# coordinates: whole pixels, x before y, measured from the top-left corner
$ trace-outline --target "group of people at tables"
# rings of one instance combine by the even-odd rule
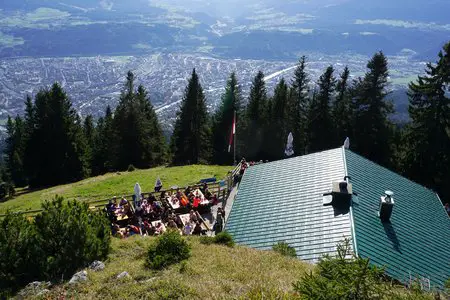
[[[209,190],[207,184],[203,184],[200,188],[194,188],[189,187],[182,191],[179,189],[173,192],[168,192],[162,191],[158,198],[153,194],[149,194],[147,198],[142,193],[139,199],[134,199],[131,204],[124,196],[119,202],[114,196],[105,207],[106,213],[111,223],[112,235],[123,238],[137,234],[138,235],[151,236],[163,234],[168,228],[179,230],[180,234],[187,235],[197,235],[206,234],[207,228],[199,213],[201,209],[215,205],[219,202],[217,196],[212,194]],[[216,226],[221,229],[224,221],[220,219],[221,225]]]

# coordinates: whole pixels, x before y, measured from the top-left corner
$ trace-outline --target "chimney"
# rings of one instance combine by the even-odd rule
[[[379,210],[379,216],[383,223],[384,222],[389,222],[391,217],[394,205],[394,201],[393,197],[394,193],[391,191],[386,191],[384,196],[381,196],[381,198]]]

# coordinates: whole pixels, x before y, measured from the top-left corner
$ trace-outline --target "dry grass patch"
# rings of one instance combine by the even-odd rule
[[[292,283],[313,266],[292,258],[284,257],[271,251],[260,251],[239,246],[231,248],[225,246],[200,244],[198,238],[194,237],[187,239],[192,247],[192,258],[161,271],[153,271],[145,267],[145,259],[148,247],[155,239],[137,236],[124,240],[113,239],[113,250],[106,264],[106,270],[99,272],[88,271],[89,282],[74,287],[67,284],[53,288],[50,295],[52,298],[61,295],[83,299],[232,299],[287,299],[293,296]],[[126,270],[131,275],[132,279],[117,280],[117,275]]]

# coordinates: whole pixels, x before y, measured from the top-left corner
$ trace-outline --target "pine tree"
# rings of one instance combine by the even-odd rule
[[[241,93],[235,73],[233,72],[230,76],[225,89],[225,92],[222,96],[221,103],[214,116],[212,129],[213,135],[212,141],[213,147],[213,163],[221,165],[225,164],[229,165],[233,163],[233,151],[228,152],[229,138],[232,132],[232,124],[235,111],[236,113],[236,119],[240,121],[241,107]]]
[[[251,87],[247,106],[244,114],[244,118],[241,118],[240,123],[244,125],[243,132],[238,137],[244,144],[242,147],[242,154],[249,160],[256,160],[267,159],[264,154],[266,145],[264,145],[264,132],[268,119],[267,104],[268,106],[267,96],[267,92],[265,84],[263,72],[259,71],[253,80]]]
[[[27,102],[26,120],[27,120],[26,128],[31,129],[26,147],[24,161],[30,185],[34,187],[38,187],[52,185],[80,180],[87,175],[86,150],[86,144],[84,138],[80,119],[73,107],[67,95],[59,84],[55,83],[51,88],[42,90],[36,95],[35,102],[32,106]]]
[[[21,187],[27,184],[26,176],[23,162],[23,158],[25,149],[26,136],[25,131],[25,125],[22,119],[18,116],[13,120],[8,115],[8,120],[6,126],[7,137],[6,140],[6,147],[5,151],[6,157],[6,173],[12,181],[16,187]]]
[[[355,109],[353,126],[354,130],[354,138],[352,142],[352,149],[371,160],[385,166],[389,166],[389,161],[392,151],[391,147],[392,129],[392,125],[389,121],[388,117],[393,111],[393,106],[391,102],[386,100],[388,83],[388,64],[387,59],[382,52],[377,52],[367,64],[369,70],[365,75],[363,79],[359,81],[355,87]]]
[[[333,104],[332,113],[332,117],[335,129],[336,137],[335,141],[337,145],[344,142],[345,138],[351,136],[351,126],[352,118],[351,91],[349,85],[349,78],[350,72],[347,65],[341,74],[340,78],[337,82],[336,87],[336,98]]]
[[[133,72],[128,72],[124,90],[122,92],[119,103],[115,111],[113,124],[117,141],[117,158],[115,166],[119,169],[124,170],[131,164],[139,168],[146,168],[163,163],[165,152],[165,144],[160,126],[155,113],[148,97],[148,93],[143,86],[139,86],[136,92],[134,89],[134,85],[135,78]]]
[[[294,153],[297,155],[305,154],[306,144],[306,138],[307,116],[309,102],[308,93],[309,76],[306,72],[306,57],[302,56],[300,59],[294,74],[294,78],[292,84],[289,108],[289,131],[293,133],[294,139]]]
[[[83,125],[83,131],[86,142],[86,159],[89,165],[89,169],[91,170],[92,166],[93,154],[95,146],[95,127],[92,115],[88,115],[85,119]]]
[[[138,88],[136,96],[140,110],[143,114],[142,120],[147,128],[149,133],[150,141],[149,140],[151,155],[151,165],[155,166],[163,164],[166,160],[167,147],[165,138],[159,121],[157,115],[151,102],[149,98],[148,93],[141,84]]]
[[[289,93],[288,87],[284,79],[282,78],[275,88],[273,97],[271,101],[271,107],[269,121],[267,124],[267,129],[264,136],[265,144],[264,142],[265,147],[268,151],[267,158],[271,160],[276,160],[284,158],[284,152],[287,139],[289,133],[288,130],[288,115]]]
[[[103,173],[114,170],[114,164],[117,160],[116,155],[115,138],[115,134],[113,126],[113,117],[111,108],[108,105],[105,111],[105,116],[98,119],[94,137],[95,145],[93,153],[92,166],[92,174],[95,175],[103,174]]]
[[[209,127],[210,119],[207,112],[205,97],[197,75],[194,69],[187,85],[180,109],[177,116],[171,141],[171,145],[173,156],[173,163],[177,165],[190,164],[205,163],[210,160],[210,139],[211,133]]]
[[[310,152],[320,151],[329,149],[335,146],[333,142],[335,136],[330,107],[334,92],[336,83],[336,81],[333,75],[334,71],[333,67],[329,66],[324,73],[319,77],[318,86],[319,90],[316,96],[314,97],[309,110],[308,127],[308,141],[309,143],[308,148]]]
[[[427,64],[425,76],[419,76],[417,81],[409,83],[409,114],[412,122],[407,126],[405,134],[404,160],[403,163],[407,176],[437,191],[444,201],[450,199],[450,188],[449,188],[450,176],[450,98],[448,94],[450,82],[450,42],[448,42],[438,56],[438,60],[436,64]]]

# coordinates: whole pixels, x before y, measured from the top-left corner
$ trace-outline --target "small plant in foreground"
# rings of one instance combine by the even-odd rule
[[[191,248],[187,242],[182,238],[178,232],[179,231],[169,230],[158,238],[148,249],[147,266],[153,269],[162,269],[166,267],[184,260],[188,259],[191,255]]]
[[[201,236],[199,241],[201,242],[199,243],[206,245],[210,245],[214,243],[214,237],[206,236]]]
[[[235,243],[232,236],[228,232],[224,231],[225,232],[221,232],[214,237],[214,243],[216,244],[220,244],[225,245],[229,247],[233,247]]]
[[[277,244],[273,245],[272,250],[284,256],[293,257],[297,257],[296,252],[294,248],[290,246],[285,242],[278,242]]]

